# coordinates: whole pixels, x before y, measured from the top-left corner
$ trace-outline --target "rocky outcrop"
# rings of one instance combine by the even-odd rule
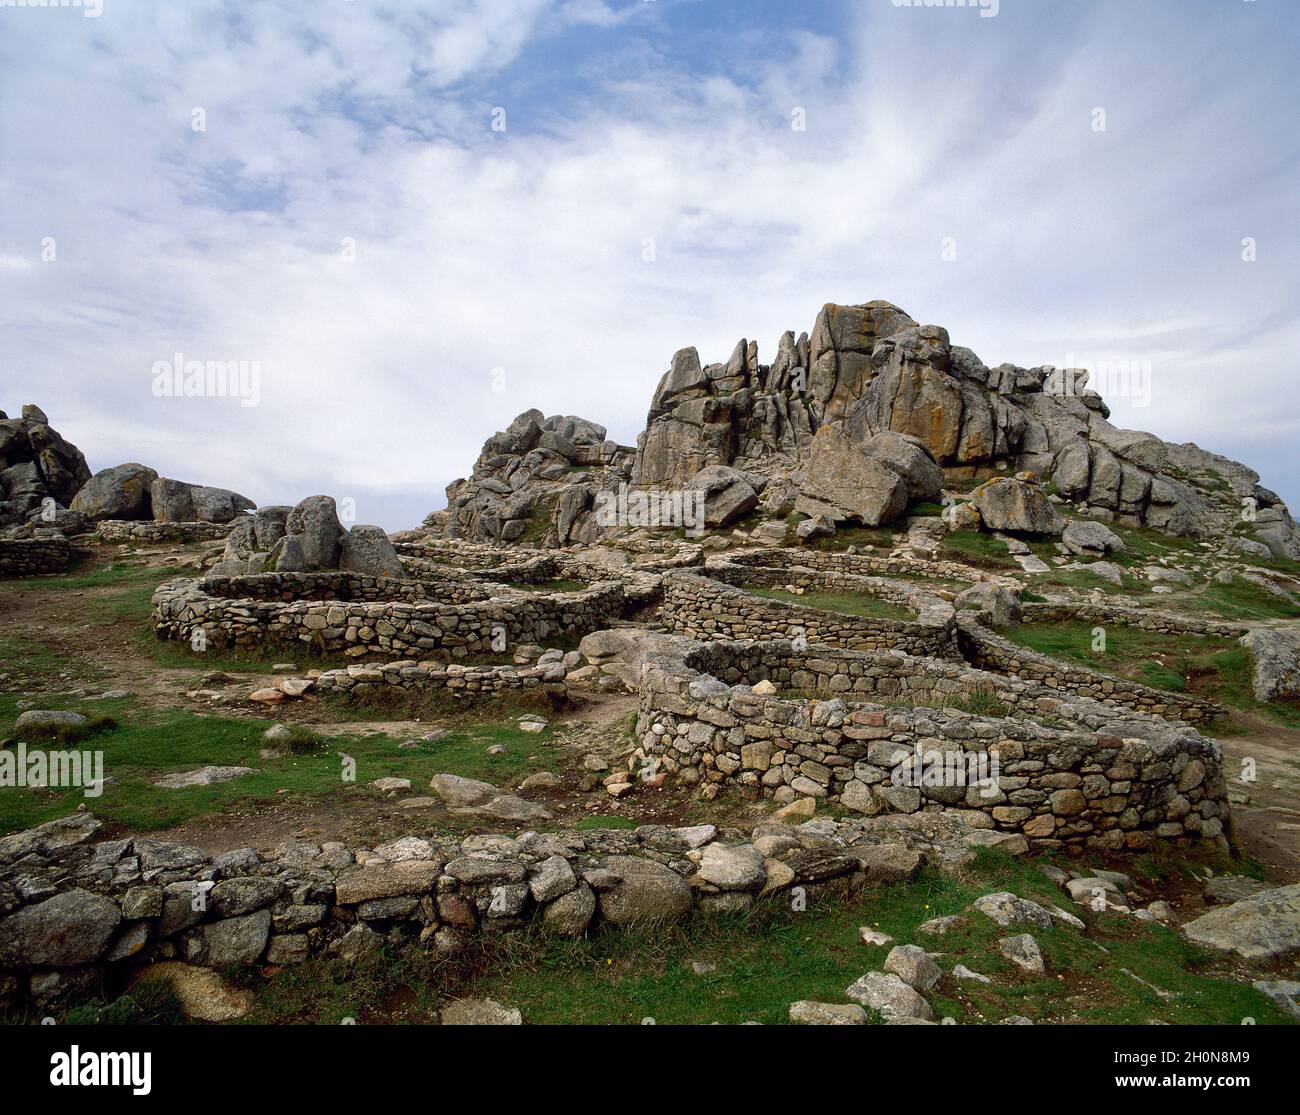
[[[592,511],[597,492],[628,480],[633,489],[682,491],[703,471],[728,467],[745,475],[767,517],[785,517],[802,497],[804,513],[865,522],[898,514],[896,485],[852,450],[887,432],[916,439],[951,483],[1031,472],[1088,519],[1153,528],[1170,534],[1211,537],[1246,522],[1249,543],[1282,558],[1300,559],[1300,536],[1285,505],[1248,467],[1188,444],[1174,445],[1147,433],[1118,429],[1109,422],[1109,410],[1084,370],[985,364],[972,350],[952,344],[945,328],[919,323],[890,302],[876,301],[858,305],[825,305],[809,334],[783,333],[771,364],[760,363],[758,343],[742,338],[724,363],[703,364],[696,348],[679,349],[656,387],[635,452],[602,440],[603,428],[529,411],[487,442],[472,477],[448,488],[449,509],[427,523],[465,537],[551,544],[592,543],[603,531]],[[1060,533],[1051,510],[1034,507],[1035,533]],[[873,494],[850,502],[848,490],[865,476]],[[557,428],[566,423],[580,423],[587,439]],[[840,434],[815,441],[828,428]]]
[[[633,450],[606,439],[605,428],[580,417],[545,415],[532,409],[518,416],[507,428],[487,440],[470,477],[454,481],[447,489],[447,513],[435,513],[425,520],[426,527],[443,530],[447,535],[471,540],[515,542],[526,540],[554,545],[595,542],[601,532],[595,505],[595,494],[627,480]]]
[[[872,527],[898,519],[913,501],[935,498],[941,489],[942,473],[927,449],[918,439],[886,431],[861,441],[855,440],[841,423],[822,427],[813,440],[801,491],[794,510],[811,517],[823,516],[836,522],[849,521]]]
[[[1253,676],[1252,683],[1255,699],[1262,702],[1300,698],[1300,628],[1262,627],[1250,630],[1239,641],[1249,649],[1253,662]]]
[[[73,498],[70,509],[80,513],[93,522],[104,520],[146,520],[152,518],[151,489],[158,476],[154,470],[138,463],[127,463],[102,470],[92,476]]]
[[[150,499],[152,518],[159,522],[197,522],[228,523],[256,507],[253,501],[233,491],[158,477],[150,485]]]
[[[46,414],[34,404],[26,404],[18,418],[9,418],[0,410],[0,526],[18,522],[41,513],[47,500],[53,500],[52,509],[66,509],[79,489],[90,479],[91,473],[82,453],[50,426]]]
[[[1064,527],[1064,521],[1048,499],[1042,488],[1028,474],[1013,478],[1001,478],[988,481],[971,492],[971,499],[979,512],[984,526],[992,530],[1041,535],[1060,535]]]

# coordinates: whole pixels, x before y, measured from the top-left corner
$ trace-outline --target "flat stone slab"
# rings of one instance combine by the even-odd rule
[[[1300,883],[1261,892],[1226,906],[1215,909],[1187,923],[1183,928],[1187,939],[1206,946],[1232,952],[1248,960],[1266,960],[1284,956],[1300,950]]]
[[[256,773],[255,768],[236,766],[207,766],[190,771],[176,772],[162,776],[152,784],[158,788],[177,789],[223,783],[248,774]]]

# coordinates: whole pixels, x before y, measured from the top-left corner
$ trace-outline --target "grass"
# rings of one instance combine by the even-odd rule
[[[1191,694],[1300,728],[1300,702],[1257,702],[1253,695],[1251,655],[1233,639],[1196,635],[1168,635],[1120,625],[1105,627],[1105,652],[1092,651],[1094,624],[1086,622],[1057,622],[1038,624],[1023,624],[1002,634],[1014,643],[1066,661],[1115,675],[1165,691]]]
[[[996,570],[1018,570],[1019,566],[1007,550],[1005,544],[986,533],[980,531],[958,530],[945,535],[937,554],[939,559],[963,562],[977,568]]]
[[[1213,580],[1199,592],[1181,597],[1179,604],[1185,609],[1230,620],[1245,620],[1287,618],[1300,618],[1300,610],[1284,599],[1269,592],[1261,586],[1238,577],[1226,585]]]
[[[885,527],[875,528],[839,526],[833,536],[816,538],[805,543],[805,548],[833,552],[845,551],[848,547],[879,547],[892,548],[895,534],[893,530]]]
[[[397,739],[382,732],[334,737],[292,728],[290,738],[277,744],[262,738],[270,720],[139,710],[115,713],[118,726],[100,731],[86,747],[103,753],[105,784],[101,797],[87,798],[80,787],[11,789],[0,795],[0,832],[14,832],[66,815],[84,802],[101,819],[140,833],[170,827],[195,818],[275,805],[333,800],[353,801],[370,797],[369,783],[384,776],[408,777],[414,786],[426,786],[434,774],[446,771],[508,787],[534,771],[557,769],[568,755],[545,734],[525,734],[512,719],[456,726],[450,735],[435,743],[422,741],[417,749],[399,749]],[[152,784],[161,774],[209,765],[254,767],[257,772],[217,785],[163,791]],[[0,694],[0,724],[17,716],[14,697]],[[102,713],[104,707],[125,705],[125,701],[78,703],[82,711]],[[355,781],[345,781],[344,754],[355,761]],[[283,753],[263,759],[259,751],[274,746]],[[489,746],[505,744],[503,754],[488,754]]]
[[[691,1024],[784,1023],[796,998],[846,1003],[845,989],[866,972],[882,968],[888,949],[863,946],[857,928],[869,924],[896,939],[936,949],[947,977],[929,997],[937,1017],[951,1016],[960,1024],[994,1022],[1017,1013],[1039,1021],[1137,1025],[1153,1019],[1172,1023],[1287,1024],[1279,1007],[1251,987],[1217,977],[1211,957],[1167,928],[1080,910],[1030,864],[982,849],[973,866],[960,876],[927,871],[911,882],[858,892],[823,891],[799,911],[782,899],[766,900],[744,915],[699,916],[681,925],[599,931],[576,941],[551,938],[535,927],[503,938],[478,937],[455,959],[411,949],[352,966],[316,959],[255,983],[257,1009],[246,1021],[335,1023],[348,1015],[362,1022],[427,1021],[449,997],[487,996],[519,1009],[530,1024]],[[1001,957],[995,942],[1027,927],[1002,928],[968,907],[979,895],[1002,889],[1070,909],[1090,924],[1086,934],[1066,927],[1032,930],[1049,966],[1045,976],[1027,976]],[[939,938],[916,933],[920,922],[946,914],[965,914],[968,926]],[[958,962],[993,978],[991,986],[958,981],[948,974]],[[697,976],[694,963],[713,966]]]
[[[578,581],[561,579],[543,581],[530,583],[520,582],[502,582],[507,587],[522,591],[534,593],[568,593],[585,591],[590,585]]]
[[[896,604],[865,594],[817,592],[809,592],[802,595],[771,587],[746,585],[741,587],[750,594],[786,603],[790,603],[829,612],[862,617],[906,621],[916,619],[912,611]]]

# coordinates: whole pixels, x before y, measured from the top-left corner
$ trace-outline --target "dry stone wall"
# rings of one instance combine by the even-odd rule
[[[37,538],[0,539],[0,576],[13,577],[24,577],[63,572],[67,569],[70,559],[70,546],[65,537]]]
[[[1132,608],[1082,601],[1075,601],[1068,604],[1026,603],[1021,605],[1022,622],[1035,624],[1054,623],[1089,622],[1104,625],[1126,626],[1163,634],[1214,635],[1235,638],[1245,634],[1248,625],[1140,608]]]
[[[233,523],[191,522],[170,522],[115,520],[104,520],[95,524],[95,532],[100,542],[184,543],[221,540],[229,534]]]
[[[296,964],[316,955],[355,959],[385,946],[420,946],[452,954],[474,935],[517,931],[535,924],[542,933],[575,938],[602,924],[616,929],[750,907],[758,897],[798,885],[812,892],[831,883],[853,886],[908,877],[926,861],[950,865],[972,859],[979,836],[950,818],[817,821],[796,827],[760,825],[751,839],[778,832],[781,840],[766,857],[740,832],[719,833],[711,824],[678,829],[648,824],[635,830],[407,837],[365,850],[334,843],[285,843],[263,854],[246,847],[213,856],[194,846],[142,838],[95,840],[101,822],[84,812],[0,839],[0,1008],[48,1010],[92,997],[110,975],[123,976],[154,961],[182,961],[214,968]]]
[[[722,577],[755,580],[764,577],[775,585],[789,582],[789,571],[775,575],[755,567],[741,571],[711,567],[708,575],[680,572],[664,575],[660,619],[665,628],[675,634],[703,640],[739,640],[769,638],[805,639],[807,643],[861,650],[898,650],[909,654],[953,658],[958,654],[952,608],[939,602],[923,607],[915,621],[884,619],[841,614],[756,596],[723,582]],[[863,578],[856,578],[858,589],[880,587]],[[891,586],[885,590],[904,600],[901,590]]]
[[[961,809],[970,823],[1022,834],[1037,848],[1146,849],[1154,839],[1224,839],[1228,813],[1219,745],[1187,726],[1077,698],[1067,701],[1046,687],[991,675],[953,663],[826,649],[801,653],[789,642],[693,644],[657,651],[643,672],[638,732],[643,751],[679,778],[787,801],[803,796],[829,801],[863,814]],[[977,716],[953,707],[974,694],[1006,705],[1012,716]],[[788,696],[756,694],[751,686],[769,680]],[[793,696],[789,691],[815,689],[825,697]],[[943,707],[888,706],[885,702],[904,701]]]
[[[505,589],[489,598],[456,603],[392,598],[403,591],[400,586],[419,583],[382,580],[379,600],[283,599],[283,593],[296,587],[284,578],[303,575],[263,574],[222,583],[221,591],[230,594],[253,582],[260,597],[276,597],[276,586],[282,586],[276,599],[220,595],[212,590],[221,579],[168,581],[153,596],[154,628],[159,638],[194,641],[196,631],[203,631],[204,645],[246,650],[264,647],[306,645],[322,653],[341,652],[353,656],[375,653],[397,657],[444,649],[455,656],[495,652],[524,643],[543,643],[560,634],[582,634],[605,627],[620,618],[627,604],[621,584],[610,582],[596,584],[581,592],[542,594]]]

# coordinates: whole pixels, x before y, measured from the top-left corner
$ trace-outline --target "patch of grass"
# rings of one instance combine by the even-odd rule
[[[129,991],[110,1002],[98,1001],[82,1005],[69,1010],[59,1021],[65,1025],[100,1025],[105,1026],[144,1025],[174,1026],[184,1023],[179,1001],[167,979],[158,977],[139,980]]]
[[[344,800],[371,795],[369,783],[386,776],[408,777],[414,785],[427,785],[435,773],[447,772],[485,780],[506,788],[534,771],[559,769],[569,758],[567,751],[551,741],[549,730],[541,735],[523,733],[514,721],[495,719],[488,722],[465,720],[439,742],[424,742],[416,749],[398,748],[400,740],[378,731],[363,735],[334,736],[294,728],[285,752],[265,759],[259,752],[277,745],[262,736],[271,721],[144,710],[118,715],[118,727],[100,732],[86,748],[103,753],[103,773],[107,782],[99,796],[89,798],[80,787],[42,788],[13,787],[0,791],[0,832],[19,831],[69,813],[83,803],[102,819],[140,833],[171,827],[197,817],[254,809],[263,804],[308,803],[342,796]],[[256,772],[216,785],[167,790],[153,785],[161,774],[212,765],[253,767]],[[0,723],[16,714],[14,697],[0,694]],[[355,761],[355,781],[345,781],[345,755]],[[489,755],[489,746],[502,743],[505,752]]]
[[[808,592],[802,595],[791,593],[783,589],[760,586],[740,586],[750,594],[778,601],[831,612],[862,617],[906,621],[915,619],[914,613],[905,608],[882,599],[864,594],[820,592]]]
[[[974,567],[993,570],[1019,569],[1018,565],[1007,550],[1005,544],[988,534],[981,531],[960,530],[950,532],[944,537],[937,554],[939,559],[963,562]]]
[[[1261,586],[1238,577],[1228,584],[1212,581],[1197,593],[1185,596],[1179,603],[1190,610],[1231,620],[1244,620],[1286,618],[1300,618],[1300,609],[1283,598],[1273,594]]]
[[[615,829],[624,830],[636,828],[644,822],[619,815],[609,814],[597,814],[583,818],[570,827],[575,831],[581,831]]]
[[[1228,706],[1300,727],[1300,702],[1257,702],[1253,695],[1253,666],[1249,652],[1230,638],[1196,635],[1168,635],[1117,624],[1105,627],[1105,652],[1093,652],[1093,623],[1084,622],[1026,623],[1002,633],[1011,641],[1071,663],[1106,672],[1165,691],[1190,693]]]
[[[805,546],[810,549],[837,552],[846,550],[849,546],[862,547],[877,547],[892,548],[895,531],[886,527],[872,528],[862,527],[842,526],[837,528],[836,534],[829,537],[819,537],[806,542]]]
[[[588,584],[578,581],[562,579],[555,579],[531,583],[521,582],[503,582],[507,587],[522,591],[533,593],[568,593],[584,591],[590,587]]]

